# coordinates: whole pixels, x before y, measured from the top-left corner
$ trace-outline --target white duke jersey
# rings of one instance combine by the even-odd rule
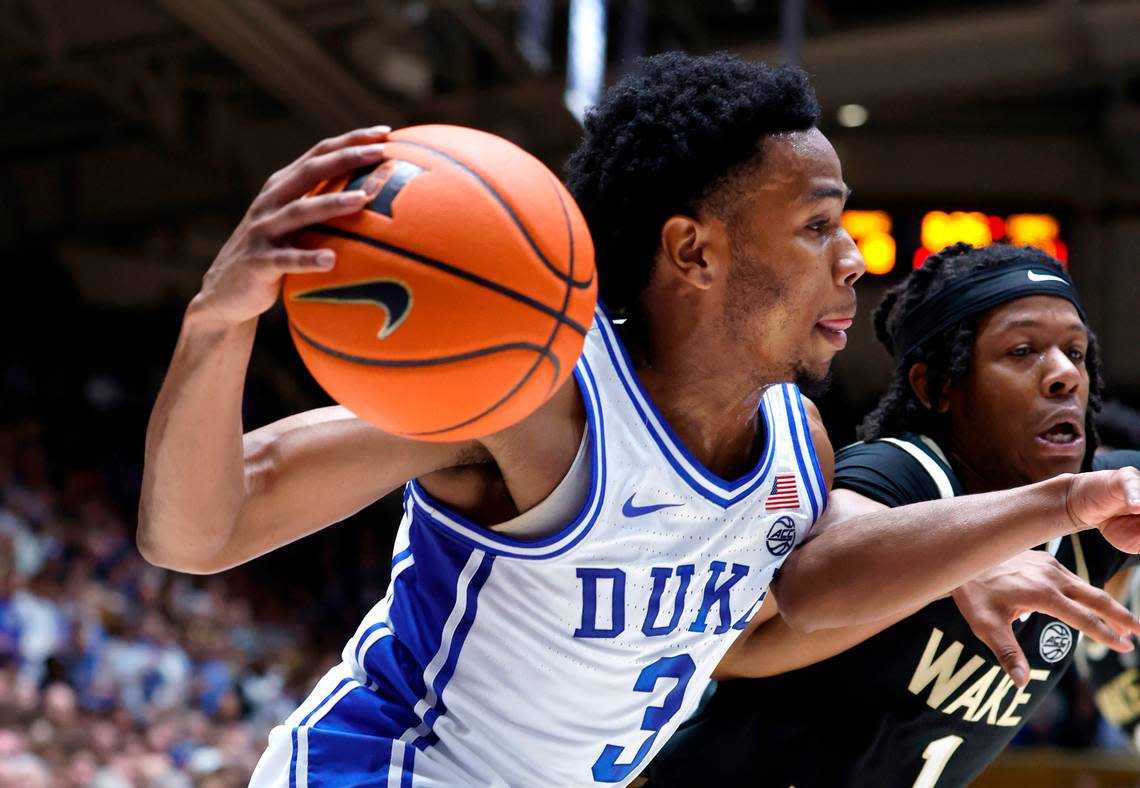
[[[677,439],[645,393],[606,315],[599,310],[574,373],[586,404],[591,480],[588,496],[575,519],[542,539],[522,541],[491,532],[448,509],[413,481],[406,487],[404,516],[394,550],[391,585],[384,599],[371,610],[343,651],[343,658],[285,724],[274,729],[252,785],[506,786],[628,784],[694,710],[718,662],[761,603],[780,564],[805,535],[826,504],[826,492],[799,392],[793,385],[773,385],[761,398],[765,446],[755,467],[736,481],[724,481],[701,466]]]

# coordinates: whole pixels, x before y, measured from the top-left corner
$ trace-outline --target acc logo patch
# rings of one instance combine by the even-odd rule
[[[1073,644],[1073,635],[1071,629],[1064,623],[1052,621],[1042,630],[1039,641],[1039,649],[1041,657],[1048,663],[1057,663],[1069,654]]]
[[[770,528],[766,538],[767,549],[775,556],[783,556],[790,552],[794,545],[796,534],[795,522],[788,516],[782,516],[774,522]]]

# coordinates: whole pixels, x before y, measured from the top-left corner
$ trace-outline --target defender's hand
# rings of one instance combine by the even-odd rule
[[[1028,682],[1029,664],[1012,630],[1011,623],[1025,613],[1038,612],[1057,618],[1115,652],[1124,652],[1133,650],[1132,636],[1140,634],[1140,620],[1107,593],[1090,585],[1067,569],[1045,551],[1028,551],[992,568],[955,591],[952,596],[974,634],[989,647],[1005,671],[1019,688],[1023,688]]]
[[[1076,529],[1098,527],[1105,539],[1123,552],[1140,553],[1140,471],[1134,468],[1125,468],[1116,470],[1077,474],[1070,481],[1066,504],[1069,515]]]
[[[382,126],[357,130],[320,142],[299,158],[271,176],[204,276],[203,285],[193,304],[199,318],[234,326],[252,320],[269,309],[277,300],[283,274],[329,270],[335,263],[335,253],[328,249],[308,250],[291,246],[291,235],[308,225],[361,210],[370,197],[363,191],[338,192],[313,196],[305,196],[322,181],[381,160],[389,128]]]

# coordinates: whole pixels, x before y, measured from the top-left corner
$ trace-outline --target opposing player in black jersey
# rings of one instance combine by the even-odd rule
[[[1136,652],[1116,653],[1094,642],[1082,641],[1079,646],[1076,661],[1080,673],[1092,692],[1099,710],[1106,719],[1125,733],[1134,750],[1140,753],[1140,655]],[[1105,589],[1126,603],[1131,610],[1140,610],[1140,570],[1120,572]]]
[[[802,665],[807,667],[766,678],[722,682],[708,703],[681,729],[649,769],[653,788],[703,784],[825,788],[864,786],[939,788],[966,785],[999,753],[1072,661],[1076,637],[1072,628],[1056,618],[1013,607],[999,615],[977,596],[1019,582],[1007,565],[894,624],[797,634],[776,616],[759,625],[758,634],[722,664],[720,676],[760,676]],[[1072,283],[1059,264],[1040,250],[996,245],[978,249],[961,243],[941,251],[889,293],[875,314],[876,333],[899,361],[893,384],[860,428],[865,441],[838,452],[832,503],[859,511],[1013,487],[1093,466],[1135,464],[1140,453],[1093,458],[1096,441],[1090,416],[1099,404],[1097,349]],[[1037,572],[1036,582],[1048,591],[1050,576],[1056,579],[1057,597],[1104,594],[1073,580],[1069,571],[1100,588],[1127,559],[1095,531],[1054,540],[1020,562],[1017,572]],[[963,611],[987,640],[976,638]],[[1039,609],[1068,610],[1047,600]]]
[[[1093,641],[1082,640],[1079,644],[1076,659],[1078,670],[1093,694],[1098,708],[1105,719],[1122,730],[1130,741],[1134,751],[1140,754],[1140,652],[1116,653]],[[1118,403],[1108,403],[1098,416],[1097,427],[1104,442],[1120,447],[1140,448],[1140,414]],[[1140,571],[1134,568],[1117,574],[1104,588],[1114,597],[1123,602],[1133,611],[1140,611]],[[1102,443],[1101,451],[1106,451]]]

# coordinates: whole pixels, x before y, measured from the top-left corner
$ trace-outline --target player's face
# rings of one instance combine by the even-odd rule
[[[1046,479],[1061,473],[1079,471],[1085,452],[1085,418],[1089,393],[1089,375],[1084,361],[1089,345],[1088,332],[1072,304],[1062,298],[1032,295],[995,308],[980,319],[972,366],[967,378],[947,391],[951,429],[951,449],[958,461],[970,469],[969,475],[986,480],[992,490]]]
[[[758,359],[762,368],[786,380],[823,379],[835,354],[846,345],[846,333],[856,312],[855,281],[866,271],[863,258],[839,220],[849,193],[835,149],[819,130],[815,129],[769,137],[765,142],[762,164],[744,187],[744,193],[730,221],[732,255],[726,313],[745,343],[744,352]]]

